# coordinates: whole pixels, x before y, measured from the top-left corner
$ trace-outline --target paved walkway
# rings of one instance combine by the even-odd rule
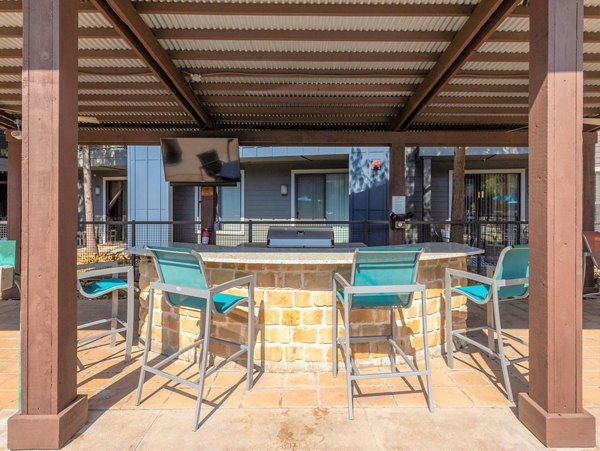
[[[191,431],[194,400],[194,391],[157,377],[150,377],[145,385],[143,404],[135,407],[134,392],[138,381],[141,351],[137,348],[130,366],[123,363],[123,342],[111,349],[104,340],[80,349],[79,357],[84,367],[79,373],[79,392],[89,395],[90,421],[66,448],[87,450],[138,449],[154,450],[185,449],[305,449],[309,448],[382,449],[449,449],[526,449],[541,448],[539,443],[516,418],[514,408],[506,401],[499,366],[475,350],[459,353],[455,370],[449,370],[441,356],[433,357],[433,393],[437,408],[432,415],[427,409],[425,399],[415,378],[395,380],[366,380],[359,383],[360,392],[355,399],[355,420],[347,420],[344,372],[336,380],[328,373],[257,373],[256,386],[246,393],[243,371],[233,367],[224,368],[208,380],[200,430],[196,434]],[[0,302],[0,443],[5,443],[6,419],[15,412],[17,397],[18,318],[19,304],[11,302]],[[585,301],[584,362],[584,405],[600,420],[600,301]],[[518,336],[527,337],[527,303],[503,306],[503,317],[508,330]],[[527,390],[527,363],[511,370],[514,392]],[[108,304],[81,302],[80,319],[102,316],[101,310],[109,308]],[[167,369],[185,377],[194,373],[195,366],[184,362],[175,362]],[[475,306],[470,311],[470,322],[475,323],[483,319],[483,311]],[[526,349],[515,343],[510,352],[516,355]]]

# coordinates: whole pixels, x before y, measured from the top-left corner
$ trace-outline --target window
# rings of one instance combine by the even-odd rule
[[[335,173],[295,173],[295,218],[302,220],[314,220],[347,221],[349,217],[349,197],[348,172],[337,172]]]
[[[520,178],[518,173],[490,173],[488,174],[465,174],[465,219],[470,220],[511,221],[516,221],[520,219]]]
[[[217,208],[217,216],[220,221],[239,221],[244,219],[244,172],[242,169],[241,176],[241,180],[234,186],[222,186],[217,188],[218,203]]]

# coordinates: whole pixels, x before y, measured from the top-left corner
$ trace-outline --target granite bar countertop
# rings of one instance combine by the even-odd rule
[[[201,254],[202,258],[205,262],[226,263],[267,264],[286,264],[295,265],[310,264],[335,265],[352,263],[354,250],[365,245],[353,243],[338,244],[331,248],[269,248],[265,245],[247,244],[234,247],[211,245],[204,245],[189,243],[169,243],[169,246],[193,249]],[[421,243],[413,245],[405,245],[410,247],[417,246],[421,247],[425,250],[420,260],[438,260],[442,259],[466,257],[484,253],[484,250],[466,245],[456,243],[437,242],[433,243]],[[141,245],[127,250],[130,255],[146,256],[150,253]],[[389,246],[402,248],[403,246]]]

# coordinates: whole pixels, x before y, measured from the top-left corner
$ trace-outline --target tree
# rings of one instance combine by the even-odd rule
[[[98,244],[96,238],[94,224],[93,226],[94,217],[92,193],[91,152],[90,146],[81,146],[82,158],[83,182],[83,189],[84,205],[86,228],[86,249],[88,253],[98,254]]]
[[[465,182],[465,147],[456,147],[454,157],[453,183],[452,202],[452,211],[451,220],[454,222],[464,222],[464,204]],[[460,224],[451,224],[450,242],[464,243],[464,225]]]

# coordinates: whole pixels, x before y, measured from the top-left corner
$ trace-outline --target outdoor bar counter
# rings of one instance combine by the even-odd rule
[[[334,272],[340,272],[349,280],[354,249],[354,245],[338,245],[334,248],[269,248],[252,245],[229,247],[173,243],[172,246],[193,248],[202,255],[209,283],[213,285],[251,274],[256,276],[255,304],[256,336],[255,356],[257,363],[263,361],[267,371],[324,370],[331,368],[332,352],[332,278]],[[466,269],[467,257],[484,252],[479,249],[453,243],[425,243],[419,266],[418,281],[427,285],[427,318],[431,351],[438,354],[444,339],[444,307],[443,288],[445,268]],[[152,350],[170,353],[195,341],[199,331],[197,311],[169,307],[158,291],[155,297],[155,312],[152,336]],[[411,307],[396,312],[399,345],[410,355],[422,356],[423,342],[420,314],[421,302],[414,302]],[[389,310],[356,310],[351,313],[352,335],[378,335],[389,332]],[[143,248],[132,248],[130,253],[140,256],[140,335],[145,337],[149,283],[158,279],[152,260]],[[247,311],[240,308],[226,317],[213,315],[213,336],[245,342]],[[352,345],[358,365],[385,364],[388,360],[389,346],[384,342]],[[463,328],[466,324],[467,311],[464,297],[454,297],[452,301],[454,328]],[[211,351],[217,358],[228,355],[231,350],[213,341]],[[194,354],[190,353],[181,357],[194,361]],[[234,289],[231,293],[242,293],[244,289]]]

